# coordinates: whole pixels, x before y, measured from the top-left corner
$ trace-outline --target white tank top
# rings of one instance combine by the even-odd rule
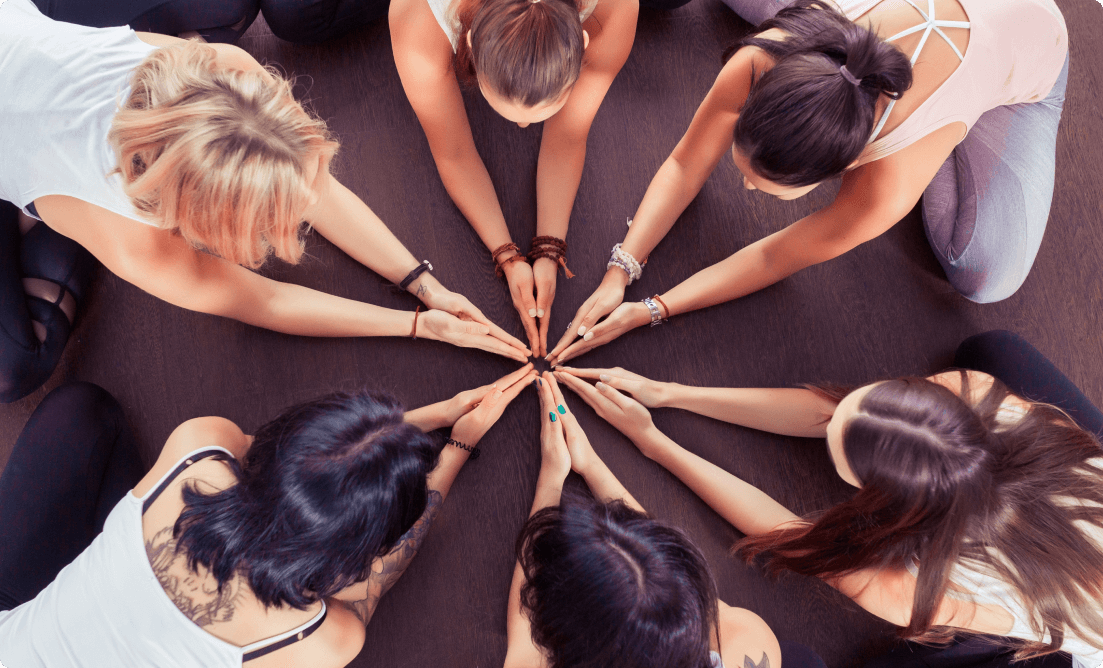
[[[244,658],[256,658],[311,634],[326,617],[325,604],[311,621],[281,634],[240,648],[205,631],[177,608],[159,583],[146,555],[142,524],[143,505],[192,462],[217,451],[232,458],[232,454],[220,447],[210,445],[187,454],[141,499],[129,491],[108,515],[103,532],[34,599],[8,612],[0,612],[0,662],[11,668],[96,668],[104,666],[155,666],[159,668],[241,668]]]
[[[123,192],[121,175],[108,176],[117,167],[114,153],[107,141],[110,123],[128,89],[130,74],[155,47],[142,42],[129,27],[98,29],[55,21],[41,14],[31,0],[0,0],[0,91],[0,185],[0,197],[24,209],[38,197],[49,195],[68,195],[148,225]]]
[[[438,23],[449,40],[455,53],[460,29],[458,18],[455,13],[456,6],[459,0],[426,0]],[[585,22],[593,12],[597,5],[599,0],[582,0],[582,6],[579,16],[581,22]]]

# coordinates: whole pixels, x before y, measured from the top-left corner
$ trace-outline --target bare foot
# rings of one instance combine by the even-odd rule
[[[32,278],[23,278],[23,284],[24,290],[27,295],[45,300],[54,304],[63,290],[60,285],[47,280]],[[64,296],[58,306],[66,316],[71,325],[74,319],[76,304],[71,292],[65,291]],[[32,321],[32,325],[36,335],[40,342],[45,342],[47,335],[47,329],[43,324],[37,321]]]

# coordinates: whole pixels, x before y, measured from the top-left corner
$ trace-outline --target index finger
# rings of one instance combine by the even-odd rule
[[[526,375],[533,368],[533,364],[530,362],[506,375],[494,383],[495,386],[503,389],[511,386]]]
[[[585,401],[589,405],[597,411],[608,410],[615,408],[615,406],[609,398],[601,395],[596,388],[585,382],[565,372],[555,372],[555,377],[560,380]]]
[[[518,339],[509,334],[496,324],[485,317],[482,313],[475,309],[474,319],[479,322],[486,325],[490,328],[489,335],[525,353],[526,357],[531,356],[532,352],[528,346],[526,346]]]
[[[562,416],[567,415],[567,407],[560,387],[553,373],[549,372],[544,372],[543,377],[551,389],[556,404],[554,408]],[[562,406],[562,410],[558,409]]]
[[[461,334],[458,340],[463,347],[469,347],[476,348],[516,360],[521,362],[525,362],[529,359],[521,351],[487,334]]]

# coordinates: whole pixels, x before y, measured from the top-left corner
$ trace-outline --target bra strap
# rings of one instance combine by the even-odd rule
[[[142,511],[143,515],[160,495],[182,472],[193,464],[203,459],[214,457],[225,459],[232,455],[223,448],[217,447],[199,450],[189,454],[176,467],[163,477],[156,487],[143,499]]]
[[[246,646],[242,659],[243,663],[263,656],[304,639],[308,637],[320,627],[327,617],[327,607],[323,599],[320,613],[313,619],[302,626],[270,639]]]

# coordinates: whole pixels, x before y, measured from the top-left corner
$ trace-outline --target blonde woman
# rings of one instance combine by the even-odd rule
[[[201,44],[122,28],[94,29],[54,21],[42,15],[29,0],[6,0],[0,4],[0,81],[7,93],[0,102],[0,142],[6,153],[0,168],[0,196],[44,223],[17,229],[14,215],[0,211],[0,397],[9,402],[26,395],[47,379],[68,337],[76,301],[81,296],[82,250],[51,233],[55,231],[90,252],[114,273],[157,297],[187,309],[233,318],[260,327],[303,336],[416,336],[482,349],[524,362],[527,348],[493,324],[464,297],[445,289],[357,196],[330,176],[329,163],[337,148],[322,122],[305,112],[292,96],[289,83],[234,46]],[[293,264],[301,258],[304,220],[352,257],[422,299],[424,312],[391,310],[267,279],[253,272],[270,254]]]

